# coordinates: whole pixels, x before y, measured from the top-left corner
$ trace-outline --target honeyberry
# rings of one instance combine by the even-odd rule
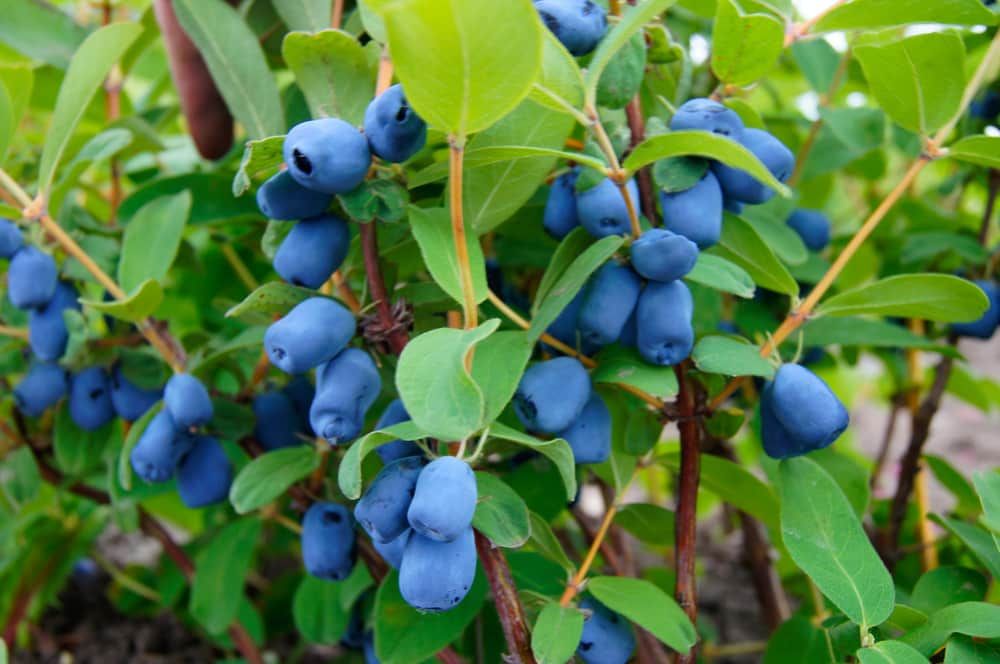
[[[418,445],[412,442],[397,439],[383,444],[376,448],[376,452],[386,465],[401,458],[419,455],[422,453]],[[385,409],[377,421],[374,429],[379,430],[384,429],[411,419],[401,399],[394,399]]]
[[[402,86],[397,84],[390,87],[370,102],[364,115],[364,130],[372,153],[386,161],[402,163],[418,152],[425,145],[427,132],[426,123],[412,109],[407,102]]]
[[[666,282],[677,280],[689,273],[694,268],[700,252],[696,243],[681,235],[659,227],[645,231],[631,246],[631,263],[637,273],[648,280]]]
[[[413,531],[408,528],[390,542],[380,542],[373,539],[373,546],[382,558],[394,569],[398,570],[401,564],[406,545]]]
[[[581,413],[590,396],[591,391],[590,376],[577,358],[561,357],[535,364],[526,371],[521,380],[513,398],[515,412],[523,424],[530,430],[552,433],[566,429]]]
[[[156,483],[168,481],[174,474],[180,460],[193,446],[195,438],[179,428],[167,410],[161,410],[151,420],[130,453],[130,462],[135,473],[145,481]]]
[[[350,247],[350,233],[346,222],[333,214],[298,221],[283,240],[275,254],[273,264],[276,271],[284,280],[295,285],[316,289],[323,285],[343,262]]]
[[[694,338],[692,323],[693,303],[691,293],[683,281],[678,280],[669,283],[651,282],[647,285],[639,299],[636,318],[637,328],[637,348],[644,359],[650,363],[662,366],[674,366],[690,355],[693,346]]]
[[[321,367],[317,373],[317,393],[310,410],[310,421],[314,431],[333,445],[346,443],[356,438],[362,429],[365,415],[378,396],[381,389],[381,378],[369,354],[357,348],[348,348]]]
[[[789,216],[786,222],[788,226],[795,230],[807,248],[813,251],[821,251],[830,243],[831,225],[829,218],[820,211],[807,209],[797,209]]]
[[[739,142],[759,159],[768,169],[776,179],[782,182],[786,181],[792,173],[795,163],[794,154],[774,136],[766,131],[753,128],[746,128]],[[762,204],[774,196],[775,191],[746,172],[716,161],[713,168],[725,197],[749,204]]]
[[[18,409],[24,414],[30,417],[37,417],[50,407],[55,405],[67,392],[69,384],[69,379],[65,369],[54,363],[34,362],[13,391],[14,399]]]
[[[955,323],[951,325],[951,332],[959,336],[988,339],[993,336],[1000,325],[1000,287],[996,282],[985,280],[980,280],[975,282],[985,293],[989,299],[989,307],[979,319],[971,322]]]
[[[626,323],[636,306],[642,287],[642,281],[631,267],[610,261],[600,268],[589,281],[577,318],[577,326],[583,338],[594,345],[606,345],[614,342],[619,338]]]
[[[607,31],[607,21],[605,10],[590,0],[535,0],[535,6],[546,26],[573,56],[583,56],[594,50]]]
[[[65,352],[69,337],[69,333],[62,313],[67,309],[80,310],[76,289],[68,282],[59,282],[51,299],[40,307],[31,311],[29,319],[29,342],[33,353],[41,360],[52,361],[59,359]]]
[[[252,404],[252,408],[255,418],[254,436],[264,449],[268,451],[298,445],[303,442],[298,435],[300,427],[300,417],[291,398],[285,393],[281,391],[270,391],[259,394],[255,397]]]
[[[290,175],[301,185],[315,191],[330,194],[345,193],[355,188],[364,180],[371,162],[371,156],[367,140],[357,129],[345,121],[335,118],[325,118],[303,122],[297,125],[288,133],[284,141],[283,154]]]
[[[585,619],[580,641],[576,653],[585,664],[625,664],[631,657],[635,648],[635,636],[627,621],[591,597],[585,597],[580,603],[580,609],[590,610],[590,616]]]
[[[163,389],[145,389],[138,386],[127,379],[119,365],[112,369],[110,380],[111,400],[115,411],[123,420],[131,422],[139,419],[154,405],[162,398]]]
[[[256,193],[256,200],[261,213],[269,219],[280,220],[298,220],[322,215],[329,208],[333,195],[310,189],[298,183],[286,169],[276,174],[263,183]]]
[[[379,472],[365,493],[355,506],[354,513],[355,519],[374,541],[384,543],[393,541],[409,528],[407,513],[411,503],[423,465],[421,457],[407,457],[388,464]]]
[[[543,216],[543,227],[554,239],[562,239],[579,224],[575,186],[579,173],[579,169],[574,169],[556,178],[553,181],[547,198]]]
[[[181,459],[177,468],[177,486],[179,495],[186,506],[190,508],[198,508],[226,501],[232,481],[233,473],[232,466],[221,445],[215,438],[208,436],[196,436],[192,447]]]
[[[16,252],[24,246],[23,238],[19,228],[11,220],[4,218],[0,218],[0,259],[10,259],[14,256]]]
[[[766,384],[761,394],[761,434],[765,452],[773,458],[785,458],[803,454],[826,447],[834,442],[849,425],[849,415],[845,407],[825,382],[808,369],[798,364],[784,364],[776,373],[774,379]]]
[[[29,245],[22,248],[16,252],[10,262],[7,275],[9,300],[15,307],[26,310],[43,306],[55,295],[58,279],[58,270],[53,258],[35,247]]]
[[[345,506],[328,502],[317,502],[311,506],[304,517],[301,541],[304,566],[309,574],[318,578],[339,581],[345,579],[352,571],[356,557],[356,543],[352,517]]]
[[[164,404],[179,428],[184,429],[204,425],[212,419],[213,413],[213,407],[211,399],[207,390],[200,380],[189,374],[182,373],[173,375],[166,383],[164,394]]]
[[[671,120],[670,127],[672,131],[691,130],[703,130],[734,139],[739,140],[744,130],[744,123],[737,113],[718,102],[705,98],[695,98],[686,102],[677,109]]]
[[[665,229],[682,236],[693,242],[701,249],[706,249],[716,244],[721,236],[723,213],[723,196],[718,179],[709,169],[700,180],[688,189],[676,192],[661,191],[660,198]]]
[[[421,536],[438,541],[452,541],[461,535],[471,524],[478,496],[475,476],[469,464],[453,456],[446,456],[436,459],[422,469],[417,480],[414,493],[407,512],[407,517],[410,527]]]
[[[598,393],[594,392],[579,416],[568,428],[555,434],[568,442],[573,452],[575,463],[580,464],[588,464],[601,463],[609,457],[611,449],[612,422],[610,413],[604,401]]]
[[[627,206],[618,186],[611,179],[605,179],[593,187],[577,194],[577,207],[579,223],[592,235],[598,238],[613,235],[625,235],[631,232],[631,224]],[[638,190],[634,180],[629,180],[626,187],[633,205],[638,206]]]
[[[265,349],[271,362],[281,370],[291,374],[300,374],[318,366],[331,359],[344,349],[354,334],[356,326],[355,320],[350,311],[332,299],[321,297],[312,297],[301,302],[267,329],[264,340]]]
[[[89,367],[73,376],[70,383],[69,404],[69,412],[73,422],[82,429],[89,431],[98,429],[112,420],[116,416],[110,394],[110,381],[107,372],[101,367]]]
[[[405,548],[399,571],[399,590],[404,600],[419,611],[428,612],[439,612],[449,610],[459,605],[471,588],[475,576],[477,557],[473,530],[467,527],[457,538],[448,542],[441,542],[423,536],[415,532],[411,534]]]

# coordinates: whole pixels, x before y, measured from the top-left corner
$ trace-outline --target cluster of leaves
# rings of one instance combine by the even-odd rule
[[[381,662],[422,662],[450,644],[463,653],[509,651],[482,571],[464,603],[447,614],[423,617],[403,604],[393,573],[377,583],[363,563],[341,584],[309,579],[296,564],[298,535],[284,525],[305,491],[353,501],[378,467],[371,450],[392,438],[482,442],[476,529],[502,548],[533,628],[532,647],[539,662],[566,662],[578,643],[584,616],[561,598],[571,578],[588,572],[588,513],[568,505],[583,485],[604,487],[611,521],[653,555],[674,552],[675,513],[667,507],[681,461],[677,441],[662,432],[663,415],[688,381],[704,406],[733,377],[772,377],[774,366],[758,354],[768,336],[833,267],[838,278],[811,318],[776,350],[786,360],[816,348],[815,369],[845,398],[852,393],[891,402],[929,382],[912,372],[916,352],[948,360],[947,391],[988,413],[1000,406],[1000,384],[970,369],[944,325],[982,314],[983,293],[952,274],[990,276],[990,250],[979,239],[991,170],[1000,168],[1000,140],[964,109],[997,75],[996,17],[977,0],[852,0],[797,32],[792,4],[784,0],[646,0],[627,7],[590,59],[576,62],[542,26],[529,2],[372,0],[347,9],[342,30],[329,29],[331,0],[173,0],[178,20],[202,53],[216,85],[248,142],[212,164],[199,159],[186,135],[153,9],[144,0],[119,3],[132,20],[93,30],[34,0],[9,0],[0,27],[0,168],[43,200],[52,217],[128,295],[113,303],[79,258],[66,254],[62,274],[78,282],[87,306],[71,316],[70,369],[118,359],[138,385],[161,384],[168,367],[133,332],[151,316],[163,321],[187,352],[187,369],[211,386],[216,403],[215,431],[238,469],[228,504],[197,512],[182,507],[171,485],[145,486],[131,478],[127,454],[146,422],[81,433],[61,406],[52,418],[22,422],[6,389],[0,395],[0,618],[36,620],[108,526],[135,532],[150,515],[185,531],[195,570],[190,588],[173,558],[114,572],[110,595],[121,611],[145,614],[171,609],[200,627],[222,649],[233,647],[227,628],[238,622],[260,646],[289,631],[312,643],[336,644],[358,599],[377,584],[369,618]],[[804,600],[770,638],[766,662],[922,662],[944,646],[948,662],[995,661],[1000,611],[986,578],[1000,576],[1000,474],[985,470],[970,481],[945,458],[925,456],[931,474],[958,500],[953,510],[933,516],[945,534],[934,544],[917,538],[926,515],[911,504],[890,574],[865,532],[886,530],[892,510],[870,490],[876,468],[847,433],[832,450],[778,464],[761,456],[753,397],[744,393],[704,420],[698,513],[706,517],[724,502],[763,526],[776,553],[779,589]],[[403,398],[413,422],[369,434],[342,451],[306,445],[253,457],[250,397],[278,375],[259,376],[259,351],[265,325],[311,293],[274,280],[269,261],[282,237],[282,224],[265,224],[247,192],[278,168],[285,129],[309,117],[336,116],[359,124],[387,46],[412,106],[432,126],[427,148],[401,168],[389,168],[337,202],[347,218],[377,225],[382,272],[393,296],[413,307],[413,337],[402,356],[381,355],[384,382]],[[717,159],[769,179],[785,196],[726,219],[723,236],[690,273],[698,341],[686,372],[645,365],[632,350],[610,345],[595,357],[592,379],[613,412],[613,453],[608,463],[577,469],[566,441],[537,439],[520,431],[506,406],[545,329],[625,239],[592,240],[577,231],[557,245],[540,228],[546,178],[569,162],[624,178],[679,155]],[[653,564],[631,579],[602,552],[585,590],[677,651],[713,642],[711,626],[693,624],[673,601],[675,570]],[[715,90],[752,127],[766,127],[800,155],[793,188],[780,186],[748,152],[719,137],[664,130],[676,105]],[[836,222],[833,246],[823,254],[810,253],[784,220],[795,207],[825,209]],[[24,313],[2,303],[1,379],[12,385],[25,370]],[[464,147],[462,201],[469,265],[459,263],[447,210],[450,145]],[[597,121],[620,155],[633,137],[625,104],[635,97],[647,131],[616,168],[603,154],[573,150]],[[464,303],[462,271],[471,269],[474,300],[487,320],[473,329],[448,329],[444,315]],[[363,250],[357,237],[340,272],[347,287],[370,304]],[[108,114],[103,81],[124,81],[118,114]],[[911,187],[894,187],[913,164],[924,170]],[[933,546],[942,566],[925,570],[921,547]],[[862,356],[877,360],[879,381],[858,369]],[[491,290],[518,310],[523,326],[490,298]],[[629,487],[642,487],[643,501],[618,504]],[[889,194],[874,231],[864,218]],[[837,50],[823,34],[844,33],[847,49]],[[696,43],[711,43],[710,59],[693,59]],[[924,33],[907,27],[931,22],[951,27]],[[36,243],[64,252],[31,225]],[[80,485],[101,493],[107,505],[80,494]],[[502,279],[487,279],[487,263],[496,260]],[[4,204],[0,212],[21,219],[22,210]],[[926,321],[908,329],[891,317]],[[741,334],[719,333],[725,320]]]

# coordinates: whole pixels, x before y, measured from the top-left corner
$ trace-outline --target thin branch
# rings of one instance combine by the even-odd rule
[[[464,328],[469,329],[478,326],[478,314],[467,242],[463,208],[463,171],[464,149],[462,139],[453,136],[449,140],[449,183],[451,228],[459,271],[463,302]]]
[[[531,647],[531,639],[523,609],[507,563],[502,551],[491,543],[488,538],[477,531],[475,535],[476,547],[494,597],[498,614],[507,645],[511,652],[506,660],[512,664],[535,664],[535,660]]]
[[[401,353],[408,341],[407,331],[397,324],[393,312],[382,274],[379,256],[376,221],[359,224],[359,229],[366,275],[370,292],[374,302],[380,328],[385,332],[386,338],[393,353],[397,355]]]
[[[655,192],[650,167],[648,166],[637,171],[636,178],[640,195],[640,204],[642,212],[650,224],[656,225]],[[630,133],[630,148],[633,149],[645,139],[645,123],[641,110],[640,97],[638,93],[626,107],[626,112]]]
[[[696,571],[697,495],[700,478],[700,427],[696,416],[697,408],[695,391],[687,375],[687,361],[674,366],[679,388],[677,403],[679,416],[678,425],[681,441],[681,452],[675,527],[675,563],[676,567],[675,598],[692,623],[696,624],[697,614]],[[674,661],[678,664],[693,664],[696,660],[696,653],[693,647],[688,654],[676,653]]]
[[[898,416],[903,407],[903,399],[898,395],[892,398],[891,405],[887,418],[886,425],[880,447],[876,457],[870,479],[870,485],[872,489],[877,489],[879,485],[881,474],[888,456],[895,431]]]
[[[248,267],[229,242],[223,242],[219,244],[224,257],[231,267],[236,275],[246,288],[252,292],[260,285]]]
[[[338,30],[341,28],[344,10],[344,0],[334,0],[332,12],[331,25],[332,28]]]

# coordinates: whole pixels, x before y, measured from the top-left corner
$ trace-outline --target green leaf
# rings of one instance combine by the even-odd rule
[[[124,300],[118,300],[110,302],[80,299],[80,304],[119,319],[135,323],[139,322],[153,314],[159,306],[163,299],[163,290],[158,281],[148,279],[137,286]]]
[[[760,521],[776,532],[779,528],[778,514],[779,504],[774,491],[754,474],[742,466],[721,457],[709,455],[702,455],[701,479],[703,487],[716,495],[724,501]],[[675,452],[657,458],[666,466],[676,471],[680,469],[680,461],[679,454]]]
[[[401,0],[381,9],[370,3],[384,21],[397,74],[415,111],[432,126],[461,138],[487,128],[511,111],[528,93],[541,67],[542,55],[542,25],[530,0],[510,0],[501,4],[490,0]]]
[[[596,94],[596,102],[600,107],[612,109],[622,109],[633,99],[640,89],[646,71],[646,42],[644,35],[637,33],[613,56],[604,70],[599,81]]]
[[[330,0],[272,0],[272,4],[275,10],[290,30],[296,31],[317,32],[325,29],[330,25],[332,9]]]
[[[222,633],[236,618],[240,602],[243,598],[243,583],[250,566],[261,529],[261,521],[254,518],[244,518],[230,523],[212,537],[208,544],[196,557],[196,569],[191,589],[189,609],[193,617],[211,634]]]
[[[411,228],[427,267],[436,283],[458,303],[463,303],[460,268],[456,254],[449,213],[446,208],[421,208],[412,205],[409,209],[409,217]],[[472,271],[472,277],[476,303],[482,302],[487,296],[485,261],[476,233],[470,232],[466,223],[466,244]]]
[[[125,438],[118,460],[117,476],[118,482],[126,491],[132,491],[132,468],[130,460],[130,454],[151,420],[162,408],[162,402],[153,406],[141,417],[131,425]]]
[[[674,513],[657,505],[645,503],[631,503],[620,508],[614,518],[616,523],[644,543],[660,546],[668,546],[673,544],[675,523]]]
[[[1000,652],[988,645],[974,642],[971,638],[959,635],[951,638],[948,642],[944,664],[1000,664]]]
[[[350,612],[341,605],[341,591],[343,584],[322,579],[305,574],[296,589],[292,603],[292,613],[297,630],[308,642],[329,645],[338,644],[346,629],[350,619]]]
[[[979,471],[973,475],[973,480],[981,502],[984,514],[983,519],[984,523],[993,530],[993,538],[1000,553],[1000,531],[996,526],[1000,525],[1000,474],[995,470],[989,471]]]
[[[352,220],[364,223],[379,220],[390,224],[406,218],[409,199],[407,190],[391,179],[378,178],[366,180],[353,190],[344,194],[339,194],[337,198],[346,213]]]
[[[931,615],[926,624],[902,636],[901,640],[923,654],[929,656],[945,643],[954,634],[961,634],[976,638],[993,639],[1000,637],[1000,606],[981,602],[964,602],[945,607]]]
[[[111,68],[141,33],[143,28],[138,24],[121,22],[102,27],[89,35],[74,54],[58,94],[39,165],[38,189],[41,194],[47,195],[53,184],[56,172],[77,126]]]
[[[962,161],[995,169],[1000,169],[1000,137],[978,135],[980,136],[969,136],[961,139],[949,147],[946,156]]]
[[[216,173],[189,173],[184,175],[158,178],[132,192],[122,203],[120,210],[120,224],[126,225],[139,208],[154,199],[186,190],[190,190],[193,202],[189,224],[196,225],[231,221],[240,218],[260,220],[260,213],[253,197],[235,198],[232,193],[233,180],[228,174]]]
[[[446,612],[433,614],[422,614],[406,604],[399,592],[398,572],[392,571],[383,581],[377,592],[373,619],[374,627],[375,650],[380,661],[395,664],[421,664],[461,635],[479,612],[487,593],[487,584],[482,574],[477,572],[473,585],[465,599],[456,607]]]
[[[295,306],[305,300],[316,295],[313,291],[283,282],[269,282],[260,286],[251,293],[241,302],[226,311],[225,316],[239,319],[249,323],[269,324],[275,315],[284,315]]]
[[[516,144],[514,145],[496,145],[477,148],[466,153],[464,161],[465,168],[476,168],[515,160],[526,159],[559,158],[578,163],[602,174],[607,173],[607,166],[601,159],[582,153],[551,148]],[[440,177],[448,174],[445,170]],[[421,182],[426,184],[426,179]]]
[[[556,283],[563,275],[573,262],[593,243],[593,239],[586,230],[581,227],[576,227],[568,234],[562,240],[554,251],[535,292],[535,297],[531,310],[532,317],[537,315],[538,309]]]
[[[798,295],[799,290],[798,284],[785,266],[780,262],[771,249],[763,240],[751,224],[740,218],[726,213],[719,247],[712,252],[742,267],[759,286],[792,296]]]
[[[955,497],[957,501],[956,511],[964,515],[971,516],[978,515],[982,509],[978,496],[971,482],[957,469],[943,457],[924,454],[923,460],[937,481]]]
[[[173,195],[157,199],[140,208],[125,229],[118,269],[118,281],[123,290],[130,292],[143,282],[150,279],[161,282],[166,278],[179,249],[185,225],[189,216],[192,200],[189,190]]]
[[[529,541],[534,548],[541,554],[560,565],[570,575],[576,568],[566,554],[561,544],[547,521],[535,512],[529,512],[530,527],[531,533]]]
[[[489,423],[497,418],[512,398],[533,350],[533,346],[528,339],[526,333],[521,331],[503,331],[492,334],[478,345],[473,357],[472,377],[481,390],[485,402],[483,423]]]
[[[892,578],[875,551],[850,504],[834,480],[816,463],[804,457],[783,460],[779,467],[781,503],[781,523],[783,540],[792,558],[817,586],[850,620],[866,629],[876,626],[886,620],[894,609],[895,593]]]
[[[965,83],[964,67],[965,49],[961,38],[953,32],[936,32],[898,39],[879,45],[863,45],[855,48],[854,53],[860,62],[871,90],[884,111],[901,126],[917,134],[928,135],[948,122],[959,106]]]
[[[857,660],[862,664],[929,664],[929,660],[910,646],[900,641],[887,640],[878,642],[870,648],[862,648],[856,651]]]
[[[13,137],[17,124],[12,98],[2,80],[0,78],[0,163],[5,162],[10,142]]]
[[[592,382],[596,384],[601,383],[628,385],[660,398],[665,399],[675,396],[679,390],[676,375],[671,367],[654,366],[644,361],[635,349],[614,344],[601,350],[596,359],[598,365],[591,373]]]
[[[591,579],[587,588],[602,604],[632,621],[678,652],[687,653],[694,646],[698,639],[695,629],[686,615],[673,599],[657,586],[645,580],[621,577],[600,576]]]
[[[837,294],[823,301],[816,311],[816,315],[847,316],[862,314],[903,317],[943,322],[962,322],[978,320],[989,307],[989,297],[973,282],[955,276],[942,274],[904,274],[893,276]]]
[[[221,0],[175,0],[173,4],[178,21],[198,48],[227,106],[251,139],[260,139],[284,133],[286,129],[284,115],[276,82],[269,68],[259,41],[237,11]]]
[[[292,32],[286,35],[282,45],[282,53],[307,101],[314,118],[325,117],[338,117],[356,126],[362,124],[365,111],[374,94],[375,86],[375,71],[363,48],[355,38],[340,30],[327,29],[313,34],[306,32]]]
[[[834,656],[830,633],[816,625],[807,617],[798,613],[782,624],[773,634],[768,642],[768,646],[762,664],[801,664],[805,662],[812,664],[835,664],[839,661]]]
[[[648,23],[675,3],[678,0],[645,0],[641,5],[627,10],[622,19],[600,40],[585,73],[585,95],[586,105],[595,106],[598,83],[613,57]]]
[[[508,548],[520,548],[530,538],[531,526],[528,509],[523,499],[511,488],[496,476],[482,472],[476,472],[478,494],[476,508],[473,520],[473,527],[488,538],[497,546]]]
[[[744,86],[754,82],[769,72],[782,52],[784,44],[784,25],[775,17],[762,13],[745,14],[734,0],[719,0],[712,36],[712,48],[711,68],[719,80],[730,85]]]
[[[747,272],[734,263],[714,254],[700,252],[694,268],[685,276],[685,280],[703,285],[721,292],[730,293],[742,298],[752,298],[755,293],[755,285],[753,280]]]
[[[981,527],[958,520],[935,514],[930,517],[958,538],[969,550],[987,569],[994,578],[1000,578],[1000,554],[992,535]]]
[[[972,26],[977,25],[994,25],[997,21],[996,15],[983,5],[980,0],[925,0],[917,3],[907,0],[856,0],[837,7],[824,16],[811,30],[815,33],[832,31],[862,29],[867,30],[903,25],[923,23]]]
[[[774,366],[765,359],[760,357],[759,348],[742,339],[737,339],[727,336],[706,336],[699,340],[692,353],[692,359],[699,370],[709,373],[723,374],[729,376],[759,376],[769,379],[773,377],[775,370]]]
[[[563,607],[557,602],[551,602],[544,607],[539,614],[532,631],[531,644],[532,651],[538,664],[564,664],[572,659],[579,643],[583,628],[584,620],[583,614],[579,610],[572,607]]]
[[[64,404],[56,413],[52,436],[55,461],[58,468],[70,477],[79,477],[102,466],[111,449],[121,438],[121,420],[115,419],[94,431],[86,431],[77,426],[70,416],[68,404]]]
[[[875,348],[914,348],[933,351],[945,354],[954,354],[954,350],[946,346],[938,345],[925,337],[913,333],[905,327],[885,321],[847,316],[843,317],[811,318],[801,329],[805,347],[852,346],[861,346]]]
[[[538,340],[548,327],[583,287],[590,275],[605,263],[623,244],[624,238],[620,236],[608,236],[597,241],[576,257],[555,282],[538,306],[527,335],[533,342]]]
[[[355,500],[361,496],[362,484],[362,464],[367,455],[381,445],[394,440],[414,441],[427,436],[410,421],[406,421],[388,428],[374,431],[356,440],[348,449],[341,461],[338,468],[338,484],[341,491],[348,499]]]
[[[979,601],[985,597],[987,590],[987,580],[979,571],[963,567],[942,566],[925,572],[917,581],[912,592],[910,602],[913,607],[928,614],[932,614],[950,605],[962,602]]]
[[[868,508],[871,495],[869,471],[858,460],[842,452],[837,447],[828,447],[810,454],[809,458],[821,466],[837,483],[859,518],[863,518]]]
[[[763,163],[758,160],[751,152],[738,143],[728,138],[703,131],[676,131],[650,137],[637,146],[624,161],[623,166],[630,176],[645,166],[658,160],[675,157],[694,156],[716,160],[744,171],[775,190],[783,196],[791,196],[791,190],[775,178]]]
[[[4,4],[4,19],[0,24],[0,41],[31,58],[64,70],[69,66],[74,52],[87,35],[87,30],[78,24],[66,13],[48,4],[41,3],[36,0],[7,0]]]
[[[465,367],[465,357],[471,348],[484,340],[498,328],[499,320],[493,319],[472,330],[441,328],[429,331],[412,339],[401,354],[396,373],[396,387],[413,422],[430,436],[449,441],[463,440],[481,428],[484,423],[485,396]]]
[[[499,439],[525,446],[535,450],[550,460],[556,466],[564,485],[568,502],[572,501],[576,494],[577,488],[574,457],[571,448],[565,440],[558,438],[546,441],[538,439],[528,434],[518,431],[499,422],[494,422],[490,427],[490,436]]]
[[[318,467],[319,458],[312,446],[305,444],[264,453],[254,459],[241,470],[232,483],[229,494],[229,499],[238,514],[246,514],[272,502],[281,496],[294,483],[307,476]]]
[[[283,162],[283,151],[284,136],[271,136],[263,139],[247,141],[238,171],[233,179],[232,192],[233,197],[239,197],[251,188],[254,179],[275,173]]]
[[[565,113],[582,107],[584,95],[584,83],[582,73],[574,58],[549,30],[543,30],[543,49],[542,64],[538,79],[533,85],[529,98],[541,105],[553,110]]]

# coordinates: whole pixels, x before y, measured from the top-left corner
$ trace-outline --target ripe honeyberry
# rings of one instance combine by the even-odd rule
[[[704,130],[739,141],[744,130],[744,123],[737,113],[718,102],[705,98],[696,98],[688,101],[679,107],[671,119],[670,126],[672,131],[691,130]]]
[[[580,170],[575,168],[570,171],[556,178],[552,183],[545,205],[543,219],[543,227],[553,238],[561,240],[571,231],[579,225],[575,185]]]
[[[48,303],[55,293],[58,281],[58,272],[56,264],[52,257],[33,246],[25,246],[16,252],[10,262],[7,275],[9,300],[16,307],[24,310],[41,307]]]
[[[350,247],[350,233],[346,222],[334,215],[325,215],[299,221],[284,239],[275,254],[273,264],[275,270],[285,281],[295,285],[316,289],[323,285],[343,262]]]
[[[338,504],[326,502],[317,502],[310,507],[304,518],[301,542],[304,565],[309,574],[318,578],[337,581],[344,580],[352,571],[356,557],[356,543],[352,517],[346,507]]]
[[[14,256],[16,252],[24,246],[23,238],[19,228],[11,220],[4,218],[0,218],[0,259],[10,259]]]
[[[739,142],[759,159],[768,169],[776,179],[782,182],[786,181],[793,172],[795,164],[794,154],[774,136],[766,131],[753,128],[746,128]],[[731,199],[750,204],[761,204],[771,199],[776,192],[746,172],[716,161],[713,168],[726,199]]]
[[[761,435],[765,451],[770,457],[778,459],[801,455],[826,447],[834,442],[849,425],[849,415],[845,407],[825,382],[809,370],[797,364],[784,364],[777,372],[773,381],[768,382],[763,389],[760,402],[761,416]]]
[[[180,429],[167,410],[161,410],[152,418],[130,454],[130,461],[133,469],[140,478],[148,482],[158,483],[167,481],[172,478],[181,459],[192,447],[195,441],[195,437]]]
[[[257,205],[263,215],[272,220],[298,220],[317,216],[323,214],[329,208],[333,195],[312,190],[299,184],[286,169],[276,174],[263,183],[256,193]]]
[[[469,465],[456,457],[444,456],[433,461],[422,469],[417,480],[412,501],[407,512],[407,517],[410,527],[421,536],[438,541],[452,541],[470,527],[475,510],[478,495],[475,475]]]
[[[570,357],[562,357],[535,364],[526,371],[519,384],[513,399],[515,412],[521,421],[529,430],[552,433],[566,429],[580,415],[590,396],[591,387],[589,374],[578,359]]]
[[[590,617],[585,619],[580,642],[576,653],[585,664],[625,664],[631,657],[635,648],[635,638],[631,627],[623,617],[611,611],[594,599],[587,597],[580,602],[580,608],[591,611]]]
[[[107,372],[101,367],[90,367],[73,376],[70,383],[69,404],[69,410],[72,420],[82,429],[89,431],[98,429],[112,420],[116,416],[110,394],[110,381]]]
[[[600,395],[594,392],[579,416],[568,428],[555,434],[568,442],[573,452],[575,463],[580,464],[588,464],[601,463],[609,457],[611,449],[612,422],[610,412]]]
[[[164,394],[164,404],[179,428],[186,429],[206,424],[213,418],[213,407],[211,399],[207,390],[200,380],[189,374],[182,373],[173,375],[166,383]]]
[[[63,356],[67,346],[69,335],[63,314],[66,309],[79,310],[78,296],[74,287],[67,282],[59,282],[51,299],[45,304],[31,311],[29,319],[29,342],[35,356],[42,360],[53,361]]]
[[[289,173],[300,184],[315,191],[330,194],[345,193],[354,189],[364,180],[371,163],[371,156],[367,140],[357,129],[345,121],[334,118],[325,118],[303,122],[297,125],[289,132],[284,141],[283,154]]]
[[[535,0],[535,6],[546,26],[573,56],[583,56],[594,50],[606,32],[607,22],[605,10],[590,0]]]
[[[637,348],[644,359],[653,364],[663,366],[673,366],[689,356],[694,342],[694,332],[692,326],[693,303],[691,293],[683,281],[678,280],[669,283],[649,282],[639,299],[636,318],[637,326]]]
[[[456,607],[469,592],[475,577],[477,557],[473,530],[467,527],[457,538],[449,542],[441,542],[427,538],[415,532],[411,534],[405,548],[399,572],[399,590],[404,600],[418,611],[427,612],[442,612]]]
[[[723,197],[719,182],[710,169],[698,182],[688,189],[676,192],[661,191],[660,198],[663,215],[664,228],[693,242],[701,249],[706,249],[718,243],[721,234],[723,215]]]
[[[233,476],[233,468],[221,445],[215,438],[207,436],[196,436],[193,446],[181,459],[177,468],[177,486],[179,495],[186,506],[190,508],[198,508],[222,502],[227,499]]]
[[[634,310],[642,288],[642,281],[631,267],[610,260],[600,268],[589,281],[577,318],[577,327],[584,340],[598,346],[610,344],[618,339],[628,319]]]
[[[592,236],[599,238],[612,235],[626,235],[632,230],[627,206],[617,185],[611,179],[605,179],[595,186],[577,194],[577,209],[579,222]],[[629,180],[626,187],[633,205],[638,206],[638,190],[634,180]]]
[[[402,86],[397,84],[390,87],[369,103],[364,116],[364,130],[371,152],[385,161],[400,163],[405,161],[418,152],[425,144],[427,132],[426,123],[412,109],[406,100]]]
[[[332,299],[321,297],[312,297],[298,304],[282,318],[271,325],[266,331],[264,341],[265,348],[271,362],[281,370],[291,374],[301,374],[330,360],[343,350],[354,334],[356,327],[355,319],[350,311]]]
[[[393,540],[385,543],[373,540],[374,547],[381,557],[394,569],[398,570],[401,564],[406,545],[413,531],[408,528]]]
[[[379,395],[381,388],[381,377],[369,354],[357,348],[348,348],[317,370],[317,393],[310,410],[310,421],[314,431],[333,445],[347,443],[357,437],[363,428],[365,415]]]
[[[380,661],[377,656],[375,651],[374,636],[374,631],[369,631],[365,633],[363,643],[363,652],[365,664],[380,664]]]
[[[46,410],[57,403],[68,391],[69,379],[65,369],[54,363],[34,362],[13,391],[17,408],[24,414],[30,417],[38,417]]]
[[[387,543],[396,539],[409,528],[407,513],[417,485],[417,481],[423,467],[422,458],[414,456],[397,460],[387,465],[380,471],[355,507],[354,514],[356,520],[375,542]]]
[[[798,209],[791,214],[786,221],[787,225],[796,231],[808,249],[815,251],[821,251],[830,243],[831,225],[829,218],[820,211],[807,209]]]
[[[1000,286],[995,282],[987,280],[980,280],[975,282],[985,293],[989,299],[989,306],[985,313],[976,321],[951,324],[951,332],[959,336],[988,339],[994,335],[1000,325]]]
[[[698,246],[688,238],[665,229],[656,228],[645,231],[631,246],[631,264],[637,273],[648,280],[664,282],[669,282],[682,278],[694,268],[699,254]]]
[[[383,444],[376,448],[376,452],[385,464],[402,458],[421,455],[422,451],[415,443],[396,439]],[[384,429],[411,419],[401,399],[394,399],[385,409],[377,421],[374,429],[378,430]]]
[[[112,369],[110,380],[111,398],[113,406],[117,415],[126,421],[131,422],[137,420],[162,398],[163,389],[144,389],[136,385],[127,379],[119,365]]]
[[[297,435],[300,428],[299,415],[291,398],[282,391],[270,391],[259,394],[255,397],[252,404],[252,408],[255,418],[254,436],[264,449],[269,451],[302,444],[303,440]]]

